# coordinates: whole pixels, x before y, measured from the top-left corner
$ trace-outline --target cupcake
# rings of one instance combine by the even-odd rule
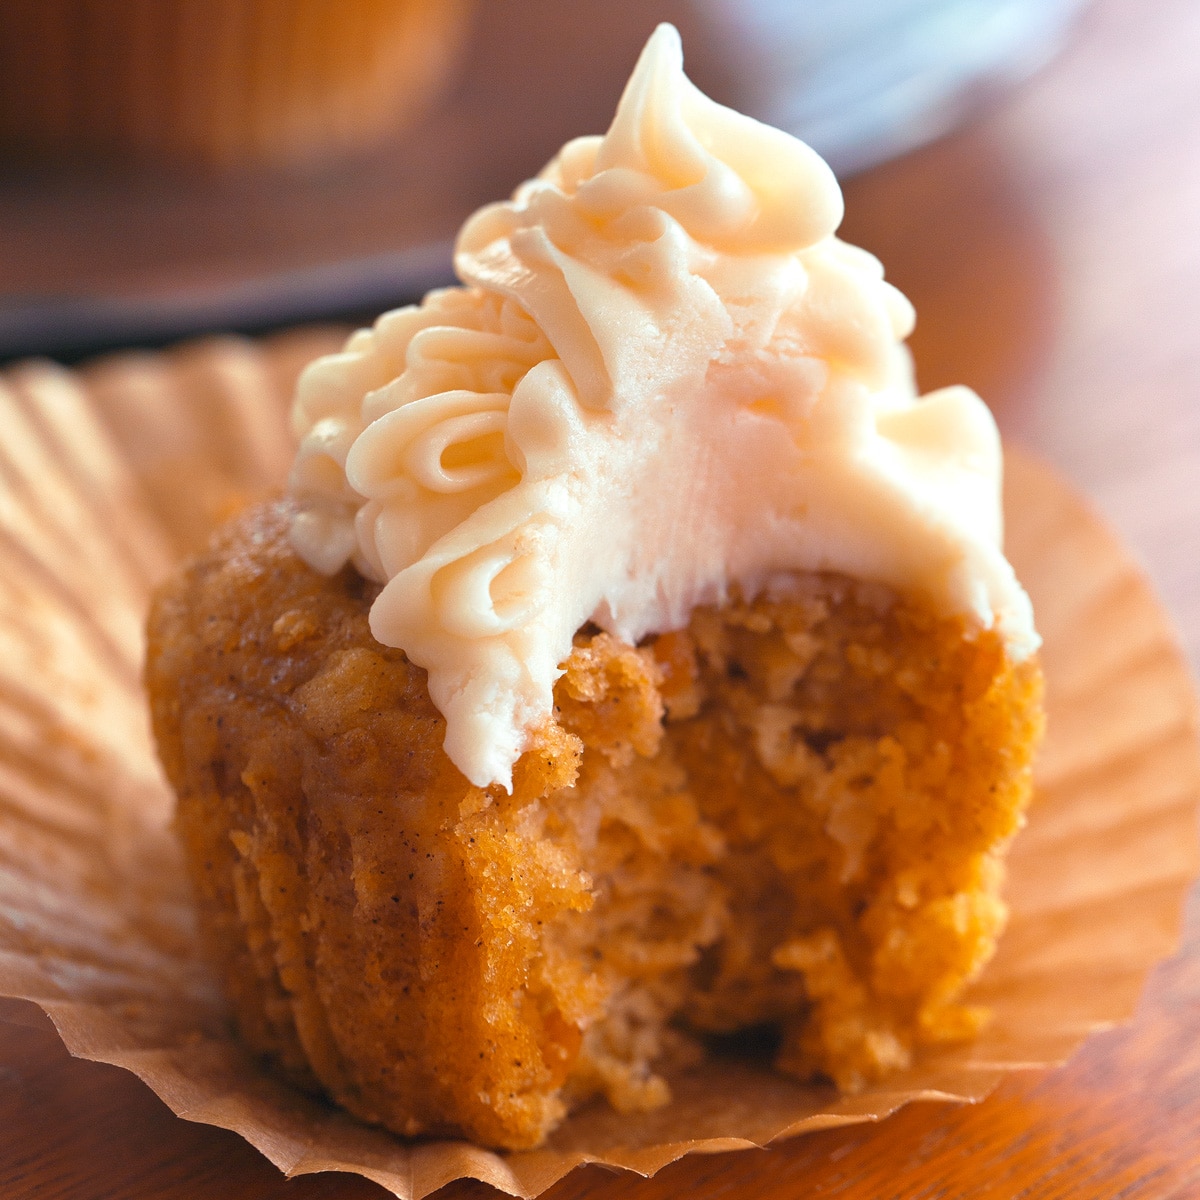
[[[871,256],[836,239],[842,197],[828,167],[804,144],[711,102],[685,79],[678,34],[662,25],[646,45],[607,135],[571,141],[536,179],[467,220],[455,256],[462,284],[384,317],[302,375],[293,414],[300,445],[287,496],[243,513],[160,592],[151,615],[147,673],[157,745],[172,785],[206,935],[244,1040],[292,1079],[403,1135],[460,1134],[499,1148],[537,1146],[571,1108],[597,1095],[622,1112],[668,1103],[671,1074],[708,1052],[714,1038],[749,1030],[772,1044],[778,1069],[854,1091],[909,1064],[921,1046],[970,1037],[986,1017],[959,997],[991,955],[1003,925],[1003,853],[1022,820],[1043,717],[1031,605],[1001,550],[999,437],[983,401],[962,387],[918,397],[904,345],[913,313]]]
[[[0,146],[28,154],[163,160],[222,167],[259,162],[289,165],[318,162],[333,155],[367,149],[417,115],[445,76],[465,33],[467,0],[156,0],[152,3],[117,0],[1,0],[0,5]]]

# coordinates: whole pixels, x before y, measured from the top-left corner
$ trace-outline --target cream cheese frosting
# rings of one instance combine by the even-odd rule
[[[348,562],[383,585],[370,614],[373,635],[427,670],[430,697],[448,721],[444,749],[473,785],[511,787],[512,766],[553,709],[552,691],[577,630],[589,620],[630,643],[686,624],[695,605],[721,602],[734,584],[751,596],[790,571],[828,570],[891,585],[981,629],[996,628],[1017,661],[1038,648],[1031,607],[1001,549],[1001,447],[993,418],[973,391],[954,386],[918,398],[905,346],[914,312],[872,256],[835,238],[843,200],[830,168],[802,142],[711,101],[684,76],[678,33],[663,24],[646,45],[607,134],[570,141],[535,180],[467,219],[454,260],[464,287],[441,290],[353,335],[342,353],[314,362],[300,379],[293,416],[300,447],[289,484],[299,506],[291,528],[294,547],[315,569],[332,574]]]

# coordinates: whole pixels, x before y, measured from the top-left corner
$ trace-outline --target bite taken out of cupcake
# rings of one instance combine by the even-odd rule
[[[1001,551],[1000,439],[983,401],[963,387],[918,397],[905,344],[914,314],[870,255],[836,239],[842,197],[830,169],[803,143],[708,100],[684,77],[678,33],[662,25],[645,48],[606,135],[569,142],[538,177],[466,221],[454,260],[463,284],[383,317],[302,375],[293,412],[300,447],[286,497],[246,511],[160,591],[150,619],[149,689],[159,750],[173,786],[206,937],[244,1040],[296,1082],[404,1135],[462,1135],[496,1147],[534,1147],[576,1106],[598,1095],[623,1112],[668,1103],[670,1075],[706,1053],[712,1035],[766,1026],[778,1040],[778,1069],[852,1091],[909,1063],[922,1045],[970,1037],[986,1016],[959,1000],[992,953],[1004,922],[1003,854],[1022,821],[1043,716],[1031,606]]]

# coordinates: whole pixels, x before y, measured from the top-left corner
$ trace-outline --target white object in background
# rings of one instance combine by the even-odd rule
[[[727,60],[748,90],[738,95],[739,106],[759,119],[804,139],[843,177],[945,134],[983,99],[1026,78],[1056,53],[1085,0],[694,0],[722,45],[728,46]]]

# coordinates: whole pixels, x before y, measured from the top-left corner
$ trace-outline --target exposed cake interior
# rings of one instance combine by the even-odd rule
[[[318,1086],[354,1113],[404,1133],[457,1132],[497,1146],[535,1146],[571,1105],[600,1092],[620,1110],[651,1108],[670,1096],[664,1075],[704,1050],[707,1035],[764,1024],[779,1030],[778,1065],[796,1076],[825,1075],[847,1090],[905,1063],[916,1044],[971,1034],[980,1017],[957,998],[990,955],[1004,919],[999,855],[1021,821],[1040,724],[1040,674],[1033,658],[1014,665],[995,631],[969,632],[962,618],[938,616],[920,600],[830,574],[795,574],[764,595],[694,612],[689,628],[632,646],[584,628],[555,691],[555,714],[516,766],[513,790],[473,788],[443,752],[444,719],[429,699],[424,672],[371,636],[367,615],[378,588],[349,569],[329,578],[306,567],[287,541],[288,507],[280,502],[246,514],[161,593],[151,620],[148,676],[160,754],[179,796],[179,817],[209,939],[245,1039],[304,1085]]]

